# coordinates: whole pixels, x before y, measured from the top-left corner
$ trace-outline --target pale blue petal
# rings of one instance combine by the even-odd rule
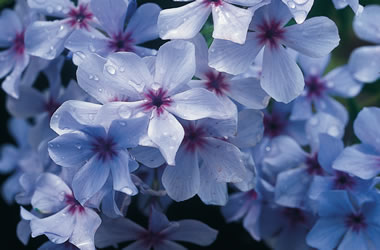
[[[380,37],[378,36],[378,32],[380,28],[379,19],[380,21],[380,6],[378,5],[367,5],[360,14],[356,16],[353,23],[353,27],[355,32],[357,36],[363,40],[378,44],[380,44]]]
[[[359,113],[354,123],[354,127],[355,135],[364,143],[371,145],[380,151],[380,132],[377,128],[380,124],[380,108],[374,107],[364,107]]]
[[[213,38],[218,39],[228,40],[240,44],[244,44],[246,39],[248,28],[252,18],[253,12],[247,9],[240,8],[230,4],[225,3],[218,6],[214,6],[212,9],[213,23],[214,25]]]
[[[200,182],[200,177],[197,154],[184,151],[186,150],[182,146],[177,153],[176,162],[178,163],[174,166],[167,166],[164,171],[162,178],[162,182],[164,187],[168,194],[173,200],[177,201],[181,201],[186,200],[192,197],[199,192]]]
[[[266,46],[264,50],[264,54],[263,69],[261,79],[261,85],[264,90],[272,97],[277,101],[280,102],[288,103],[300,95],[303,90],[305,85],[303,75],[300,69],[293,58],[291,56],[286,49],[281,46],[272,48]]]
[[[159,34],[162,39],[189,39],[195,36],[199,32],[206,21],[208,17],[211,12],[211,7],[207,7],[202,1],[196,1],[185,5],[181,7],[169,9],[162,10],[158,18],[158,24]]]
[[[123,29],[127,12],[126,13],[127,8],[127,4],[125,0],[92,0],[90,3],[91,10],[98,20],[103,29],[110,35],[115,35],[123,31]]]
[[[172,94],[176,89],[181,87],[186,84],[191,80],[195,73],[195,69],[196,65],[195,60],[195,48],[193,44],[189,42],[177,40],[178,41],[174,41],[168,42],[161,46],[158,52],[156,60],[155,74],[154,81],[158,83],[170,92],[167,94]]]
[[[157,22],[159,13],[161,9],[157,4],[151,3],[147,3],[140,6],[133,15],[127,25],[126,32],[131,33],[135,43],[140,44],[152,40],[159,38],[158,33]],[[149,18],[147,19],[147,15]]]
[[[348,64],[350,70],[355,78],[360,81],[365,82],[373,82],[377,80],[380,76],[379,69],[378,65],[380,65],[380,46],[364,46],[356,49],[351,53]]]
[[[149,124],[148,131],[148,136],[158,147],[163,156],[169,165],[175,165],[175,157],[179,147],[184,137],[184,130],[182,126],[173,115],[166,111],[165,110],[162,114],[158,115],[154,113]]]
[[[321,57],[325,56],[331,52],[334,48],[338,46],[340,40],[337,27],[335,23],[326,17],[315,17],[308,19],[302,24],[289,26],[285,30],[283,42],[286,46],[291,48],[299,52],[308,56],[315,57]]]
[[[68,133],[60,136],[56,138],[49,142],[49,146],[48,148],[50,156],[56,164],[65,167],[78,167],[82,166],[95,154],[92,150],[92,146],[90,138],[86,135],[81,133]]]
[[[83,204],[98,192],[102,188],[106,181],[109,175],[110,169],[109,164],[105,163],[100,160],[95,156],[94,156],[78,171],[74,177],[72,185],[75,197],[81,204]]]
[[[345,227],[344,222],[341,217],[329,217],[325,218],[320,218],[308,234],[306,238],[306,242],[311,246],[318,249],[324,249],[328,250],[335,249],[339,244],[342,237],[346,231]]]
[[[214,68],[221,72],[225,72],[236,75],[247,71],[250,66],[254,61],[257,55],[263,46],[260,41],[257,37],[254,32],[248,32],[246,42],[242,45],[231,42],[231,41],[215,39],[210,47],[209,54],[209,65]]]
[[[363,179],[370,179],[374,177],[380,173],[380,157],[377,151],[367,145],[361,144],[362,145],[357,145],[345,148],[343,151],[333,164],[333,168],[341,171],[350,173]]]
[[[224,206],[227,202],[228,199],[227,184],[222,182],[217,182],[214,178],[213,171],[210,170],[210,167],[203,165],[200,169],[200,187],[198,193],[198,195],[203,202],[207,205],[215,205]]]

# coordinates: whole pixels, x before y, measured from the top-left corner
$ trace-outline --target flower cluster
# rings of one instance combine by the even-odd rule
[[[180,241],[207,247],[216,240],[218,232],[204,223],[193,219],[170,221],[165,214],[170,203],[185,201],[197,195],[205,205],[218,205],[227,222],[240,221],[254,240],[263,240],[274,249],[312,249],[367,250],[380,248],[380,196],[376,187],[380,170],[380,107],[364,107],[354,121],[341,100],[357,97],[364,85],[380,78],[380,47],[376,45],[359,47],[353,51],[347,64],[327,69],[330,64],[331,53],[340,43],[338,28],[332,20],[323,16],[307,18],[314,0],[175,0],[179,7],[163,9],[154,3],[141,4],[133,0],[17,0],[13,9],[3,9],[0,14],[0,77],[4,78],[2,88],[7,94],[6,107],[10,114],[9,129],[17,145],[3,144],[0,153],[0,173],[11,174],[2,187],[3,197],[8,204],[16,202],[20,205],[21,220],[16,234],[26,246],[30,237],[45,235],[49,240],[38,249],[76,249],[89,250],[129,243],[124,249],[185,250]],[[380,45],[380,5],[361,6],[357,0],[332,0],[336,10],[350,6],[355,15],[353,26],[358,38]],[[136,201],[142,214],[149,216],[148,230],[135,222],[134,218],[127,215],[128,205]],[[354,134],[362,143],[352,145],[345,132],[352,118]],[[65,65],[77,70],[74,78],[68,84],[62,80]],[[153,49],[149,42],[160,40],[161,46]],[[212,27],[212,32],[202,32],[204,27]],[[46,81],[45,88],[34,83]]]

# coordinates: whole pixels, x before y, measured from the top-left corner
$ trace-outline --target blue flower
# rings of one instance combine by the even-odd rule
[[[355,199],[355,197],[349,196],[346,191],[339,190],[327,192],[319,198],[319,207],[318,212],[320,217],[309,233],[306,238],[308,245],[318,249],[336,249],[340,250],[351,249],[374,249],[380,244],[378,234],[380,225],[378,220],[379,216],[379,206],[378,193],[372,200],[359,204]]]
[[[174,241],[180,241],[189,242],[197,245],[206,246],[211,244],[216,238],[218,232],[200,221],[194,220],[183,220],[170,222],[166,216],[152,207],[150,216],[148,230],[130,220],[125,218],[111,219],[104,218],[101,226],[96,234],[95,240],[96,246],[102,248],[116,244],[129,241],[135,241],[126,247],[125,249],[170,249],[183,249],[185,248]],[[119,236],[115,238],[115,232]]]
[[[300,95],[304,87],[304,79],[301,71],[294,60],[289,53],[283,46],[293,49],[303,54],[314,57],[321,57],[326,55],[332,51],[339,43],[339,37],[337,27],[330,19],[323,17],[316,17],[309,19],[301,24],[283,27],[290,19],[290,13],[288,8],[279,0],[273,0],[272,3],[257,10],[250,25],[250,30],[255,32],[248,32],[247,39],[244,45],[235,44],[229,41],[215,39],[210,48],[210,66],[217,69],[217,70],[233,74],[238,74],[247,71],[261,49],[264,48],[263,68],[260,80],[262,88],[272,97],[277,101],[288,103],[299,95]]]

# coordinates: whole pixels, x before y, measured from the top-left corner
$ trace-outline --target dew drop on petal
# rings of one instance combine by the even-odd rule
[[[107,68],[106,69],[108,73],[112,75],[116,74],[116,70],[114,66],[109,65],[105,67]]]
[[[333,126],[329,128],[327,132],[328,134],[334,137],[337,137],[339,134],[339,129],[335,126]]]
[[[130,108],[126,106],[120,106],[118,110],[118,113],[121,118],[130,118],[130,117],[132,114],[132,112]]]
[[[85,59],[86,56],[85,55],[82,51],[78,51],[74,53],[76,54],[74,55],[76,55],[82,59]]]
[[[318,118],[316,117],[314,117],[310,119],[310,124],[314,126],[316,126],[319,122]]]
[[[294,9],[296,7],[295,3],[291,0],[292,1],[288,1],[287,4],[291,9]]]
[[[127,187],[125,187],[120,190],[128,195],[132,195],[133,194],[133,190]]]

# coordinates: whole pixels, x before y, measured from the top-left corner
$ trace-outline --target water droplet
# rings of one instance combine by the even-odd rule
[[[328,85],[326,86],[330,88],[334,87],[334,82],[331,81],[327,81],[326,85]]]
[[[57,5],[56,8],[56,9],[58,12],[62,11],[63,7],[61,5]]]
[[[313,117],[310,119],[310,123],[312,126],[316,126],[319,122],[318,118],[317,117]]]
[[[120,106],[118,110],[118,113],[121,118],[130,118],[131,114],[132,116],[132,111],[130,107],[123,105],[124,106]]]
[[[128,195],[132,195],[133,194],[133,190],[127,187],[124,187],[124,189],[123,187],[121,191],[127,194]]]
[[[126,71],[125,70],[125,68],[123,67],[119,67],[119,71],[122,72]]]
[[[76,55],[82,59],[85,59],[86,55],[81,51],[77,51],[76,53],[75,51],[75,55]]]
[[[103,92],[103,89],[101,88],[98,89],[99,92]]]
[[[59,199],[58,197],[59,201],[63,202],[65,199],[65,191],[64,193],[63,191],[59,193]]]
[[[59,148],[61,145],[57,143],[56,146],[57,147]]]
[[[91,121],[92,120],[94,119],[94,115],[93,114],[89,114],[88,117]]]
[[[93,78],[95,77],[91,74],[90,73],[88,78],[91,80],[95,79]]]
[[[125,126],[127,124],[123,121],[119,121],[119,123],[121,126]]]
[[[83,147],[79,144],[76,144],[75,147],[79,150]]]
[[[99,79],[97,75],[94,75],[94,76],[93,80],[98,81]]]
[[[287,4],[291,9],[294,9],[296,6],[294,2],[292,1],[288,1]]]
[[[90,52],[94,53],[95,51],[96,53],[96,50],[93,44],[90,43],[88,47]]]
[[[267,146],[265,147],[265,151],[269,152],[271,149],[271,147]]]
[[[339,129],[335,126],[333,126],[329,128],[327,132],[328,134],[334,137],[337,137],[339,134]]]
[[[49,142],[49,147],[52,148],[54,148],[54,144],[50,143]]]
[[[108,73],[112,75],[116,74],[116,70],[114,66],[109,65],[105,67],[107,68],[106,69]]]
[[[48,6],[46,9],[46,11],[50,14],[52,14],[54,10],[52,6]]]

